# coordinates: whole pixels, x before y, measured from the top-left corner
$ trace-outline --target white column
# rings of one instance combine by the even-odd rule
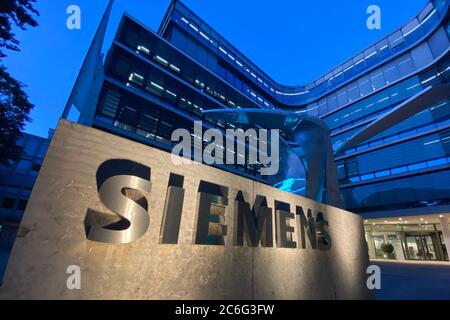
[[[376,258],[375,249],[372,233],[373,232],[366,232],[367,240],[368,249],[369,253],[369,258],[375,259]]]
[[[444,216],[445,217],[440,218],[440,221],[442,232],[446,246],[447,252],[447,253],[450,257],[450,230],[448,218]]]

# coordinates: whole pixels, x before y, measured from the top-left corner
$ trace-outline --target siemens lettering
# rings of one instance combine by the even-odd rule
[[[248,247],[273,247],[275,237],[276,247],[287,248],[307,248],[325,250],[331,249],[332,240],[328,232],[328,224],[323,213],[300,205],[292,206],[288,203],[275,200],[271,207],[264,195],[257,195],[252,206],[241,190],[229,196],[229,188],[209,181],[200,180],[198,185],[195,218],[195,230],[192,243],[199,245],[224,245],[228,230],[225,218],[225,209],[232,201],[234,225],[231,243],[235,246],[243,246],[245,242]],[[100,200],[114,215],[88,209],[85,220],[86,235],[89,240],[108,243],[130,243],[140,238],[147,232],[150,222],[148,201],[151,190],[151,168],[133,161],[121,159],[112,159],[101,164],[97,171],[97,187]],[[183,206],[185,200],[184,176],[169,172],[169,181],[167,186],[159,240],[163,244],[177,244],[179,235]],[[275,221],[275,231],[272,225]]]

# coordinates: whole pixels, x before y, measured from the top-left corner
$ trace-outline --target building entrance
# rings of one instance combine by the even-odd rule
[[[406,235],[405,233],[406,251],[408,259],[417,260],[438,260],[438,254],[436,248],[436,241],[437,241],[435,233],[421,233],[415,234],[407,233]]]

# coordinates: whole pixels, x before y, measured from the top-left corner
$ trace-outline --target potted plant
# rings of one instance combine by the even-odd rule
[[[394,247],[391,243],[387,242],[386,242],[382,244],[381,247],[382,252],[385,253],[385,257],[392,259],[396,258],[395,257],[394,251]]]

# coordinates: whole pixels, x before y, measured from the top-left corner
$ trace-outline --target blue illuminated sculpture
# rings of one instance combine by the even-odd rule
[[[233,124],[271,129],[279,129],[284,137],[280,137],[280,147],[279,172],[274,176],[269,177],[270,182],[276,187],[289,192],[295,192],[305,189],[305,196],[313,200],[338,207],[344,207],[339,188],[328,126],[320,119],[299,113],[274,110],[252,109],[234,109],[232,110],[211,110],[202,112],[209,119],[225,121]],[[305,180],[298,176],[299,170],[306,169],[306,187],[295,187],[294,183]],[[297,172],[296,177],[291,174]]]

